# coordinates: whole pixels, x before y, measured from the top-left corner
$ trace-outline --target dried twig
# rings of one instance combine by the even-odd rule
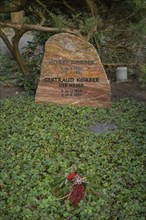
[[[76,11],[65,1],[67,0],[63,0],[63,4],[74,13],[76,13]]]
[[[61,200],[69,197],[71,193],[67,194],[66,196],[56,199],[57,200]]]
[[[53,15],[47,8],[45,4],[44,4],[39,0],[35,0],[35,2],[41,6],[47,13],[52,19]]]
[[[41,12],[37,10],[38,11],[33,11],[32,13],[37,17],[40,19],[40,23],[39,24],[40,26],[44,25],[45,20],[46,20],[42,13]]]

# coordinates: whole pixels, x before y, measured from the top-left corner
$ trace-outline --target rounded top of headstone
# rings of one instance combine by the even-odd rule
[[[69,53],[78,53],[79,55],[79,56],[87,52],[88,50],[88,52],[92,51],[93,52],[97,55],[96,49],[95,49],[93,45],[85,40],[78,36],[72,35],[74,34],[64,33],[59,33],[54,35],[47,40],[45,46],[46,50],[49,50],[48,44],[49,45],[51,44],[52,47],[53,43],[55,47],[59,47],[59,48],[64,50]]]

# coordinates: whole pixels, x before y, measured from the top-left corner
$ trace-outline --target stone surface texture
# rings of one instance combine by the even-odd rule
[[[80,106],[89,106],[105,108],[111,108],[111,92],[109,83],[101,62],[99,57],[95,49],[91,44],[80,38],[76,36],[69,34],[65,33],[61,33],[53,36],[49,38],[45,45],[45,51],[41,68],[41,72],[40,79],[36,93],[35,101],[38,103],[45,103],[68,104]]]
[[[90,131],[96,133],[101,133],[114,132],[117,128],[117,126],[115,124],[111,123],[96,123],[95,125],[91,125],[89,128]]]

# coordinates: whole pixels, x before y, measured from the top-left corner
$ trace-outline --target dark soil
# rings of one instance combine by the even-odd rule
[[[135,81],[131,81],[133,80],[126,82],[119,82],[121,83],[116,82],[112,82],[111,85],[112,100],[118,100],[122,98],[127,98],[131,100],[135,100],[141,102],[146,102],[146,90],[142,89],[139,84]]]
[[[138,83],[136,81],[132,80],[127,82],[123,82],[117,83],[119,82],[113,82],[111,83],[111,87],[112,101],[121,99],[122,98],[127,98],[131,100],[135,100],[141,102],[146,102],[146,90],[142,89]],[[21,87],[11,86],[0,86],[0,99],[2,99],[6,98],[10,96],[15,96],[20,94],[24,92],[22,88]]]
[[[20,94],[24,92],[22,88],[21,87],[11,86],[0,86],[0,99],[4,99],[11,96],[15,96]]]

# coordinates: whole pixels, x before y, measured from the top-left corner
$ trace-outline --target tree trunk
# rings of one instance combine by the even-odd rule
[[[13,47],[9,40],[5,34],[2,30],[1,28],[0,30],[0,36],[10,51],[13,56],[15,57],[14,50],[13,52]]]
[[[1,28],[0,31],[0,36],[10,51],[11,53],[15,58],[21,70],[25,76],[28,76],[30,74],[29,71],[28,65],[26,64],[21,55],[19,49],[19,43],[21,36],[27,31],[25,30],[26,31],[18,30],[20,31],[16,30],[15,29],[15,34],[13,38],[12,39],[12,45],[11,43],[5,34],[2,30]]]
[[[29,69],[26,63],[25,62],[22,58],[19,50],[19,43],[20,39],[22,36],[26,31],[22,30],[15,30],[15,34],[13,38],[12,37],[13,50],[15,57],[24,75],[27,76],[29,75]]]

